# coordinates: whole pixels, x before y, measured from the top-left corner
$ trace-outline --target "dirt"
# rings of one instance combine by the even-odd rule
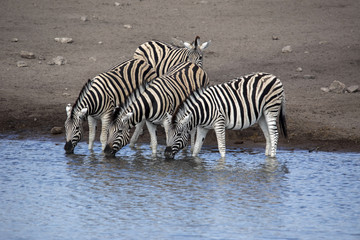
[[[360,152],[360,93],[328,93],[321,91],[320,87],[327,87],[336,79],[347,86],[360,85],[360,0],[305,0],[301,1],[233,0],[224,1],[206,0],[176,1],[144,0],[140,1],[126,0],[119,1],[91,0],[86,1],[4,0],[0,9],[1,48],[0,55],[0,130],[2,135],[18,133],[27,136],[39,136],[50,135],[50,129],[55,126],[62,126],[66,118],[65,107],[67,103],[73,103],[82,87],[88,79],[131,57],[135,49],[143,42],[154,39],[169,42],[174,38],[191,41],[198,35],[202,41],[212,40],[211,46],[205,52],[204,67],[214,85],[249,73],[261,71],[277,75],[283,82],[287,100],[288,140],[281,138],[279,146],[289,148],[303,148],[311,150],[348,151]],[[228,145],[253,146],[259,144],[263,146],[264,139],[258,126],[236,132],[227,131]],[[56,56],[63,56],[68,63],[60,66],[47,64]],[[35,53],[35,59],[25,59],[20,56],[21,50]],[[60,43],[53,39],[59,37],[69,37],[73,39],[73,43]],[[210,133],[206,144],[216,144],[216,138]],[[283,53],[281,49],[289,44],[293,52]],[[27,67],[17,67],[17,61],[24,61]],[[147,141],[147,133],[141,140]]]

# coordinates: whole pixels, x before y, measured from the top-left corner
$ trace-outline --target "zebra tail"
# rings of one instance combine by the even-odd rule
[[[283,135],[287,140],[288,137],[287,130],[287,126],[285,112],[285,98],[283,98],[282,101],[280,111],[279,121],[280,129]]]

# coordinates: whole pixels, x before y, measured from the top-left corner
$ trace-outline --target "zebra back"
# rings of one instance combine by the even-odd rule
[[[182,63],[171,69],[171,71],[161,77],[154,79],[143,87],[144,90],[139,89],[133,93],[133,95],[140,94],[141,95],[136,98],[130,96],[118,112],[118,115],[113,117],[114,120],[128,112],[134,112],[134,124],[139,123],[144,116],[151,121],[157,121],[161,119],[165,116],[166,112],[173,113],[177,106],[187,98],[191,92],[201,87],[209,85],[209,79],[205,71],[200,67],[195,64],[188,62]]]
[[[185,42],[183,47],[179,47],[172,45],[159,41],[149,41],[139,46],[136,50],[134,54],[134,59],[141,59],[145,60],[155,69],[158,76],[162,75],[169,71],[170,68],[182,62],[190,61],[202,67],[203,50],[208,47],[210,41],[200,45],[200,38],[196,37],[195,41],[191,44]]]
[[[85,84],[81,90],[77,99],[72,109],[72,112],[77,111],[83,108],[88,108],[88,114],[96,117],[101,115],[106,112],[111,110],[114,107],[123,103],[130,94],[142,84],[155,78],[156,75],[152,67],[142,60],[133,59],[124,62],[111,70],[100,74],[96,76]]]
[[[279,106],[281,105],[285,98],[281,81],[276,76],[265,73],[256,73],[232,80],[226,83],[221,84],[198,89],[191,94],[179,107],[175,112],[172,118],[173,123],[180,121],[184,116],[190,112],[193,116],[193,121],[192,125],[195,126],[200,124],[205,125],[212,125],[220,112],[226,119],[227,129],[244,129],[256,123],[264,112],[264,111],[278,113]]]

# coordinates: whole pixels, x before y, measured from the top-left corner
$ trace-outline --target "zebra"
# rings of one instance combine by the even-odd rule
[[[280,128],[284,136],[287,137],[287,132],[285,114],[285,96],[282,83],[277,77],[271,74],[258,72],[235,79],[228,82],[196,90],[179,106],[173,115],[168,113],[163,125],[167,125],[168,135],[167,146],[165,150],[165,156],[172,159],[176,153],[187,145],[189,133],[196,129],[197,133],[196,140],[192,154],[193,156],[197,156],[201,149],[204,140],[209,129],[214,129],[217,139],[219,152],[222,158],[225,157],[226,148],[225,145],[225,129],[229,129],[238,130],[247,128],[258,122],[265,136],[266,142],[266,146],[265,155],[275,158],[278,140],[277,119],[278,116]]]
[[[172,67],[182,62],[189,61],[194,63],[201,67],[203,62],[203,51],[210,46],[211,40],[207,41],[200,45],[200,37],[196,36],[195,40],[191,43],[181,41],[181,47],[179,47],[158,41],[149,41],[139,46],[136,50],[133,57],[135,59],[139,59],[146,60],[155,70],[158,76],[160,76],[168,71]]]
[[[190,62],[186,62],[178,65],[173,68],[166,74],[159,78],[153,80],[145,86],[145,90],[136,98],[129,97],[124,105],[115,110],[112,121],[109,126],[108,133],[107,143],[104,151],[106,156],[112,156],[129,142],[130,130],[134,126],[145,122],[149,130],[151,141],[152,154],[155,155],[157,151],[157,146],[156,131],[157,125],[162,124],[167,112],[173,112],[180,103],[183,102],[190,93],[198,88],[209,84],[209,79],[206,73],[202,68],[195,64]],[[166,127],[164,132],[167,132]]]
[[[106,132],[112,111],[114,107],[124,102],[126,97],[130,95],[136,88],[144,82],[147,82],[165,73],[179,62],[192,61],[202,66],[202,51],[208,47],[210,41],[199,46],[199,38],[198,36],[192,44],[185,42],[183,48],[174,47],[168,44],[157,41],[153,41],[147,42],[139,46],[135,53],[143,51],[147,45],[151,45],[156,51],[152,54],[136,54],[135,58],[124,62],[113,67],[108,71],[100,74],[87,82],[80,91],[79,96],[73,105],[69,104],[66,107],[67,118],[65,122],[66,140],[65,148],[66,153],[73,153],[75,147],[82,137],[83,128],[82,127],[82,121],[87,118],[89,127],[89,149],[93,149],[97,120],[101,119],[102,125],[100,140],[102,144],[102,149],[104,149],[106,140]],[[139,126],[132,139],[133,144],[137,139],[141,128]],[[166,61],[168,63],[164,65],[160,64]],[[152,66],[161,66],[156,69]],[[163,53],[160,55],[155,53]]]
[[[82,137],[83,130],[82,125],[83,120],[88,119],[89,131],[89,149],[93,149],[93,145],[95,138],[97,120],[101,120],[102,126],[100,140],[104,149],[106,140],[106,132],[111,115],[114,107],[124,102],[127,96],[128,96],[144,82],[149,81],[156,77],[155,71],[146,61],[133,59],[132,60],[126,61],[117,67],[107,72],[102,73],[87,81],[80,92],[78,97],[73,106],[69,103],[66,107],[67,118],[65,122],[66,143],[64,148],[67,153],[73,153],[75,147]]]

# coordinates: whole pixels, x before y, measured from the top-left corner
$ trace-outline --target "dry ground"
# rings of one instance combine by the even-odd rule
[[[360,151],[360,93],[344,94],[327,93],[320,91],[320,87],[329,86],[332,81],[339,80],[348,86],[360,83],[360,0],[306,0],[300,1],[278,0],[229,0],[225,1],[211,0],[170,1],[150,0],[118,0],[119,6],[112,0],[78,0],[56,1],[34,0],[4,0],[0,9],[0,49],[0,130],[2,134],[21,133],[33,136],[48,134],[53,126],[62,126],[66,117],[65,104],[74,102],[83,84],[90,78],[131,57],[136,47],[147,40],[156,39],[169,42],[174,36],[191,42],[197,34],[204,41],[213,40],[205,55],[204,66],[214,84],[253,72],[262,71],[276,74],[283,82],[287,98],[287,114],[290,137],[288,141],[282,140],[279,146],[313,148],[318,147],[322,150],[347,150]],[[228,133],[228,142],[245,146],[264,141],[260,130],[256,127],[244,131]],[[67,58],[67,64],[60,66],[46,64],[57,55]],[[54,37],[71,37],[75,41],[70,44],[62,44],[54,41]],[[37,59],[22,59],[19,53],[23,50],[35,53]],[[290,53],[282,53],[281,49],[289,44],[294,50]],[[17,67],[17,61],[25,61],[28,67]],[[214,144],[215,137],[210,135],[207,142]],[[80,20],[85,15],[89,21]],[[310,79],[303,75],[313,75]],[[303,72],[296,71],[299,66]],[[273,35],[279,39],[273,41]],[[123,27],[130,24],[131,28]],[[11,40],[17,38],[17,43]]]

